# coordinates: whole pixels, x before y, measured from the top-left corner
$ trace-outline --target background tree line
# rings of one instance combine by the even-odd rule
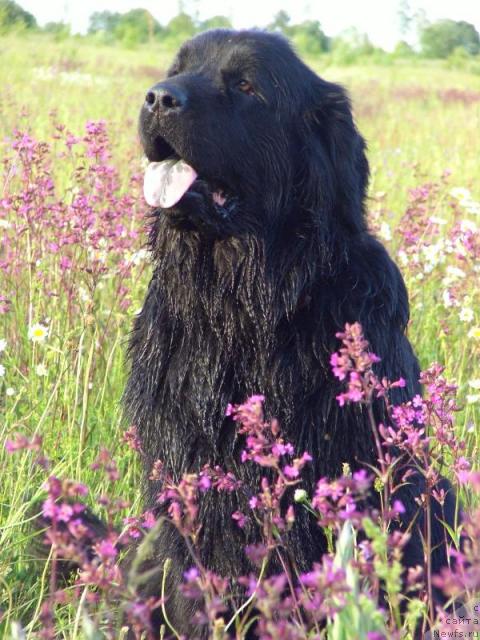
[[[154,41],[160,41],[175,48],[186,39],[206,29],[220,27],[233,27],[228,17],[220,15],[214,16],[206,20],[201,20],[188,14],[180,4],[179,13],[165,25],[161,25],[149,11],[141,8],[133,9],[125,13],[106,11],[94,12],[90,17],[88,32],[85,37],[106,43],[118,43],[130,47]],[[398,57],[418,57],[448,59],[461,61],[471,57],[480,58],[480,36],[474,25],[468,22],[445,19],[430,23],[422,10],[415,13],[411,11],[407,0],[399,0],[398,13],[400,31],[406,39],[399,42],[392,55]],[[333,38],[326,35],[318,20],[308,20],[293,24],[287,12],[280,10],[267,29],[282,33],[290,39],[302,54],[311,56],[329,53],[336,62],[343,63],[354,62],[363,57],[380,58],[391,55],[373,45],[367,36],[353,27]],[[40,31],[52,34],[57,38],[70,37],[70,27],[62,22],[50,22],[40,29],[33,14],[26,11],[14,0],[0,0],[0,34],[12,31]],[[413,30],[418,33],[418,46],[415,50],[406,40]]]

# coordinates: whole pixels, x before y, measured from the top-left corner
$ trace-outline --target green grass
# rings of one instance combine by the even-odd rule
[[[119,307],[114,279],[106,279],[78,314],[70,311],[63,288],[92,285],[87,272],[75,271],[69,284],[46,255],[43,268],[33,262],[33,254],[42,247],[42,240],[31,230],[17,239],[25,251],[25,267],[14,276],[0,270],[0,293],[12,299],[11,311],[0,316],[0,339],[7,339],[7,347],[0,357],[6,371],[0,381],[1,441],[17,432],[43,435],[45,451],[52,461],[51,473],[85,482],[96,496],[111,490],[102,475],[90,469],[102,445],[109,447],[121,462],[121,479],[115,484],[115,495],[131,501],[124,514],[139,512],[139,464],[119,440],[124,427],[119,406],[126,375],[125,348],[132,317],[141,304],[149,274],[148,264],[135,267],[128,282],[132,304],[126,312]],[[480,101],[444,100],[440,94],[448,89],[480,93],[480,77],[431,65],[333,68],[320,59],[309,61],[327,79],[345,84],[351,94],[358,126],[368,142],[371,171],[370,202],[373,223],[388,222],[393,238],[386,243],[394,256],[402,241],[396,229],[408,203],[408,189],[425,182],[437,182],[445,168],[452,172],[447,186],[443,186],[431,213],[450,221],[453,215],[448,192],[451,187],[468,187],[479,201],[478,152],[480,125]],[[3,37],[0,49],[0,124],[2,157],[14,128],[29,130],[34,137],[54,143],[52,122],[64,122],[74,134],[82,134],[86,120],[106,119],[112,147],[113,163],[119,172],[123,189],[127,191],[131,172],[140,170],[140,152],[136,131],[137,114],[146,89],[161,77],[172,54],[157,46],[133,50],[95,45],[74,39],[56,43],[40,35],[27,38]],[[31,506],[40,497],[45,472],[34,463],[31,451],[8,456],[1,448],[0,500],[0,606],[5,615],[0,631],[8,637],[10,621],[38,621],[39,603],[48,586],[40,563],[32,561],[29,549]],[[410,337],[424,366],[435,360],[446,365],[448,376],[458,382],[463,404],[470,380],[480,378],[480,340],[466,337],[470,328],[480,325],[480,313],[477,281],[480,263],[468,265],[466,282],[461,284],[476,317],[469,323],[459,321],[457,309],[445,309],[441,301],[445,265],[460,265],[454,254],[420,281],[416,270],[403,268],[412,301]],[[458,414],[458,433],[467,439],[469,456],[475,461],[478,456],[479,403],[470,403]],[[54,166],[57,189],[71,200],[72,162],[67,158]],[[35,345],[27,338],[29,324],[49,318],[50,335],[44,345]],[[84,637],[73,632],[75,611],[66,607],[58,637]],[[49,295],[37,278],[39,268],[52,269],[48,279],[55,295]],[[141,222],[136,219],[128,222],[139,230],[138,249],[143,243]],[[41,362],[49,369],[45,378],[34,372]],[[28,626],[27,637],[31,637],[35,624]]]

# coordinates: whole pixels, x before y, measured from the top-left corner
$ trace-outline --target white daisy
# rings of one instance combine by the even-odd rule
[[[472,322],[474,318],[474,314],[473,310],[469,307],[464,307],[460,310],[459,317],[462,322]]]
[[[48,372],[47,368],[46,367],[43,363],[36,365],[36,374],[41,377],[47,376]]]
[[[48,327],[40,323],[37,323],[31,326],[30,326],[28,335],[30,339],[34,342],[42,342],[48,337],[49,331]]]

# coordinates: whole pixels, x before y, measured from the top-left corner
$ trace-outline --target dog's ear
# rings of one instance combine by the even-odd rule
[[[318,189],[322,190],[323,204],[334,208],[335,217],[354,232],[364,229],[364,201],[368,184],[369,169],[365,152],[366,146],[354,123],[349,99],[344,89],[338,85],[327,82],[315,76],[304,114],[306,129],[306,161],[311,164],[309,172],[309,181],[320,181]]]

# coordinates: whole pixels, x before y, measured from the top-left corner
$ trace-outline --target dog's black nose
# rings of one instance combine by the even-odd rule
[[[186,93],[180,87],[166,84],[158,84],[153,87],[147,92],[145,100],[145,105],[149,110],[163,112],[172,111],[179,112],[186,106],[187,99]]]

